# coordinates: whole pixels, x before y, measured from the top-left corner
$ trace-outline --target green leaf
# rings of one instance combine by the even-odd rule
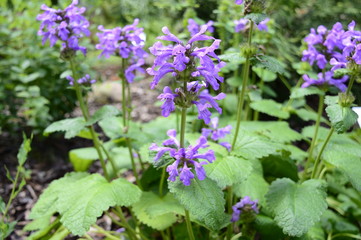
[[[275,216],[275,221],[283,230],[287,235],[299,237],[308,232],[311,227],[318,221],[327,208],[325,185],[323,181],[319,180],[310,180],[306,181],[301,184],[298,184],[287,178],[278,179],[272,183],[266,196],[267,205]]]
[[[283,105],[274,101],[275,100],[267,99],[266,99],[250,103],[251,108],[259,112],[261,112],[267,114],[271,116],[280,118],[284,119],[288,119],[290,115],[289,116],[289,112],[283,109]]]
[[[257,58],[254,58],[253,57],[252,62],[254,62],[253,66],[263,68],[265,68],[272,72],[276,73],[283,74],[286,72],[285,69],[284,64],[275,58],[270,56],[262,55],[261,56],[257,56]]]
[[[255,224],[255,228],[260,235],[261,239],[273,240],[277,240],[284,239],[285,235],[283,234],[282,229],[280,229],[272,218],[259,214],[256,218]]]
[[[360,155],[353,155],[345,152],[341,152],[337,150],[333,149],[328,149],[323,153],[323,157],[326,162],[333,165],[335,167],[340,170],[346,175],[353,186],[359,191],[361,191],[361,159]]]
[[[332,211],[331,210],[327,210],[323,215],[321,219],[321,223],[326,232],[333,232],[340,233],[344,232],[353,233],[359,233],[359,228],[354,225],[346,219],[338,215]]]
[[[295,110],[295,114],[304,121],[308,121],[313,120],[311,121],[316,121],[318,114],[315,112],[307,110],[303,108],[299,109],[297,109]],[[327,123],[326,122],[328,121],[323,117],[321,117],[321,122]]]
[[[56,210],[54,207],[55,204],[58,200],[59,193],[64,189],[64,186],[68,186],[68,185],[77,181],[89,175],[89,173],[83,173],[85,172],[77,173],[73,173],[66,174],[64,177],[57,180],[52,181],[50,185],[44,191],[39,198],[39,199],[32,209],[30,214],[29,217],[31,219],[37,219],[47,215],[52,214],[56,212]]]
[[[291,99],[300,98],[311,95],[325,95],[325,92],[316,87],[312,86],[305,88],[299,88],[301,87],[296,88],[292,88],[291,94],[290,97]]]
[[[139,201],[133,205],[133,210],[137,218],[143,223],[151,227],[160,231],[164,230],[169,227],[177,221],[177,217],[176,214],[182,215],[184,214],[184,210],[175,199],[168,194],[162,198],[158,196],[151,192],[143,192],[141,197]]]
[[[221,101],[224,101],[223,106],[224,104],[224,107],[228,112],[233,113],[237,111],[237,105],[238,101],[237,96],[236,94],[227,94],[227,97]]]
[[[319,223],[312,227],[311,227],[309,231],[304,235],[300,237],[295,237],[291,239],[293,240],[323,240],[325,239],[325,235],[323,230],[321,224],[320,225]]]
[[[68,139],[75,137],[79,133],[84,129],[86,125],[85,121],[83,117],[76,117],[78,118],[66,119],[62,120],[55,122],[54,122],[44,130],[44,135],[49,135],[47,134],[55,132],[60,131],[65,132],[65,138]]]
[[[298,170],[296,165],[288,156],[282,155],[271,155],[269,156],[261,159],[261,161],[264,171],[264,175],[266,176],[270,176],[278,178],[285,177],[292,179],[294,181],[298,181]]]
[[[6,205],[5,202],[4,202],[2,197],[0,195],[0,212],[3,213],[4,213]]]
[[[257,75],[259,77],[265,82],[271,82],[277,79],[277,74],[264,68],[260,68],[254,67],[252,69]]]
[[[268,191],[269,187],[269,185],[264,179],[262,175],[253,171],[252,172],[245,181],[242,182],[234,185],[234,192],[237,197],[241,198],[247,196],[254,200],[258,200],[261,205],[264,205],[265,201],[265,195]]]
[[[93,147],[88,147],[84,148],[74,149],[70,151],[69,152],[69,159],[72,164],[75,171],[84,171],[88,170],[88,169],[93,162],[99,158],[96,149]]]
[[[116,107],[109,105],[105,105],[96,111],[90,119],[88,120],[87,125],[91,125],[101,120],[109,118],[120,114],[120,112]]]
[[[7,239],[7,238],[14,230],[15,226],[17,223],[16,221],[10,222],[6,223],[8,222],[1,221],[0,224],[0,239]]]
[[[245,59],[242,55],[240,51],[236,51],[238,52],[230,52],[220,55],[219,57],[221,60],[233,63],[241,64],[242,63],[246,60]]]
[[[348,68],[339,68],[341,69],[336,69],[334,72],[334,78],[339,79],[337,78],[341,78],[346,75],[352,74]]]
[[[98,174],[94,174],[90,175],[86,173],[71,173],[58,180],[53,181],[40,197],[31,212],[30,219],[37,219],[58,212],[60,215],[60,222],[75,235],[83,235],[103,212],[112,206],[129,206],[139,200],[141,193],[139,188],[123,179],[119,178],[109,183],[105,178]]]
[[[227,78],[226,80],[227,84],[233,87],[238,87],[242,85],[242,78],[237,76],[235,76],[233,77]]]
[[[25,162],[27,158],[28,152],[31,151],[31,146],[30,146],[32,138],[32,137],[29,139],[27,139],[25,134],[23,134],[23,141],[19,149],[19,151],[17,155],[17,159],[18,159],[19,166],[22,166]]]
[[[267,18],[267,15],[262,13],[250,13],[252,14],[248,14],[243,18],[251,20],[256,24],[260,24],[259,23]]]
[[[353,126],[356,122],[358,118],[358,115],[349,107],[343,107],[337,104],[333,105],[331,105],[326,108],[326,112],[330,120],[332,125],[337,133],[343,133],[345,132]]]
[[[245,159],[233,156],[224,157],[218,158],[211,164],[204,165],[204,169],[206,170],[207,176],[217,182],[218,186],[222,188],[236,184],[241,182],[247,179],[247,178],[251,172],[252,168],[250,161],[245,160]]]
[[[138,187],[121,178],[108,182],[105,178],[98,174],[92,174],[73,183],[66,186],[59,194],[59,201],[57,201],[55,207],[61,216],[60,220],[64,226],[68,229],[75,235],[82,235],[89,230],[90,226],[95,223],[97,218],[101,216],[103,212],[112,206],[129,206],[139,200],[141,193]]]
[[[237,156],[241,156],[245,158],[246,159],[251,159],[264,157],[276,153],[282,149],[282,145],[276,143],[271,140],[261,136],[259,136],[245,132],[240,132],[233,151],[232,152],[233,155]]]
[[[123,131],[122,126],[123,126],[122,121],[122,119],[118,117],[110,117],[102,120],[98,123],[99,125],[102,129],[106,136],[110,138],[111,139],[115,139],[119,137]]]
[[[223,227],[224,220],[227,216],[225,215],[224,210],[225,200],[221,188],[211,179],[207,178],[201,181],[196,178],[192,180],[192,181],[190,186],[186,186],[178,180],[174,182],[168,182],[169,190],[173,193],[175,197],[190,213],[196,220],[203,224],[210,229],[216,231]]]
[[[43,229],[50,225],[50,221],[52,216],[52,213],[50,213],[50,214],[42,216],[43,217],[38,218],[35,220],[27,224],[24,228],[25,231],[31,231]]]

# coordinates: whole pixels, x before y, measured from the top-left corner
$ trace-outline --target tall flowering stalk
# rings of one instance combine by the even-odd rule
[[[122,103],[123,125],[123,129],[124,133],[127,133],[131,116],[131,106],[130,85],[134,80],[136,71],[137,72],[145,73],[143,66],[145,62],[145,58],[147,54],[144,50],[144,37],[143,28],[137,27],[140,19],[135,19],[133,24],[124,26],[123,28],[119,27],[111,29],[106,29],[102,26],[98,26],[99,33],[97,33],[99,40],[99,44],[97,44],[95,48],[102,51],[98,58],[102,57],[109,58],[112,54],[122,59],[122,67],[119,75],[122,82]],[[130,139],[126,138],[127,145],[129,150],[129,154],[131,159],[133,171],[138,185],[140,185],[134,158]],[[128,95],[127,97],[126,90],[128,88]]]
[[[351,81],[347,88],[346,83],[350,77],[346,75],[340,78],[334,78],[334,71],[340,68],[346,68],[350,69],[351,75],[355,75],[351,72],[357,71],[358,66],[361,62],[360,58],[361,54],[360,48],[361,32],[355,30],[355,23],[353,20],[348,27],[348,31],[344,31],[342,24],[338,22],[329,30],[325,27],[321,25],[316,30],[312,28],[310,34],[304,39],[307,44],[307,49],[303,51],[303,55],[302,60],[308,62],[318,68],[322,72],[318,73],[317,78],[312,78],[307,75],[303,75],[304,82],[301,87],[308,87],[312,85],[318,86],[326,92],[329,87],[336,87],[342,92],[346,92],[345,96],[349,95],[355,78],[351,76]],[[324,96],[320,96],[318,111],[318,116],[316,120],[314,136],[313,136],[309,150],[309,155],[306,163],[304,176],[306,176],[308,166],[312,159],[313,152],[317,138],[321,115],[322,115],[324,103]],[[314,167],[317,167],[319,160],[317,156]],[[315,176],[315,170],[313,170],[311,178]],[[329,140],[331,136],[327,139]]]
[[[221,41],[210,36],[203,34],[208,30],[208,25],[203,25],[198,32],[194,34],[187,42],[184,42],[170,32],[166,26],[162,28],[164,35],[157,38],[161,40],[173,42],[175,45],[168,45],[164,46],[161,42],[156,42],[150,49],[151,53],[156,57],[153,66],[146,71],[155,78],[150,85],[151,89],[155,88],[163,77],[168,74],[172,75],[178,87],[174,89],[168,86],[163,89],[163,93],[159,95],[159,99],[164,102],[162,106],[162,115],[167,118],[178,106],[181,110],[181,124],[179,140],[176,138],[176,130],[169,130],[167,134],[171,138],[163,142],[163,146],[152,144],[149,149],[158,152],[153,160],[158,161],[167,152],[174,161],[165,169],[169,174],[168,181],[175,181],[179,177],[180,181],[186,186],[190,185],[195,174],[200,181],[207,177],[202,165],[211,163],[216,159],[213,150],[208,150],[204,153],[200,153],[199,150],[208,147],[206,137],[201,136],[195,145],[185,146],[186,110],[195,105],[198,110],[198,118],[203,120],[207,125],[211,120],[211,113],[209,109],[213,108],[221,114],[222,110],[218,105],[216,101],[224,98],[225,94],[221,93],[216,96],[211,96],[206,88],[211,87],[215,90],[219,89],[220,83],[224,80],[218,74],[225,63],[220,60],[214,51],[219,48]],[[194,239],[188,211],[185,212],[186,217],[187,227],[190,239]],[[212,40],[214,42],[208,47],[196,47],[198,41]],[[199,162],[200,159],[207,160]]]
[[[43,37],[43,45],[48,39],[50,42],[50,46],[53,47],[58,40],[62,43],[61,54],[61,58],[69,62],[72,72],[72,76],[68,76],[69,84],[74,87],[85,122],[90,119],[90,114],[84,99],[82,89],[82,85],[87,84],[91,84],[96,81],[91,79],[89,75],[79,78],[77,73],[74,59],[77,51],[81,51],[85,56],[86,52],[86,48],[78,45],[79,39],[85,35],[89,36],[90,33],[88,29],[89,23],[82,14],[86,11],[86,7],[77,7],[78,3],[78,0],[74,0],[71,4],[63,10],[50,8],[44,4],[40,8],[45,12],[37,15],[37,20],[41,21],[40,30],[38,31],[38,35]],[[101,150],[102,147],[113,168],[115,169],[114,161],[108,153],[102,146],[100,141],[93,127],[94,126],[88,126],[93,140],[94,146],[98,154],[100,162],[106,178],[110,180],[105,164],[105,159]]]

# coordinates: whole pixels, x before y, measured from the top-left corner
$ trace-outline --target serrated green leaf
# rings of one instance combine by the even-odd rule
[[[59,197],[59,193],[65,188],[63,187],[68,185],[86,177],[90,174],[84,172],[74,173],[74,172],[65,175],[64,177],[57,180],[52,181],[50,185],[44,191],[40,196],[39,199],[33,207],[29,216],[30,219],[38,219],[42,217],[46,216],[50,214],[54,214],[57,210],[54,207]]]
[[[324,101],[326,105],[333,105],[338,104],[339,97],[337,96],[325,96],[325,101]]]
[[[262,13],[250,13],[252,14],[248,14],[243,18],[251,20],[256,24],[260,24],[259,23],[267,18],[267,15]]]
[[[272,183],[266,196],[267,205],[274,215],[276,223],[282,228],[284,232],[291,236],[295,236],[299,237],[308,232],[311,227],[318,221],[327,208],[325,185],[323,181],[314,179],[306,181],[301,184],[298,184],[289,179],[284,178],[282,179],[278,179]]]
[[[289,116],[289,112],[283,109],[283,105],[274,101],[275,100],[268,99],[264,99],[259,101],[253,102],[250,104],[251,108],[259,112],[261,112],[267,114],[271,116],[280,118],[284,119],[288,119],[290,115]]]
[[[246,132],[240,132],[234,148],[232,152],[232,155],[245,157],[243,158],[247,159],[251,159],[264,157],[273,154],[282,149],[282,145],[279,144],[274,142],[269,139]]]
[[[168,186],[171,193],[173,193],[175,197],[190,213],[196,220],[203,224],[210,229],[216,231],[223,227],[224,220],[227,216],[225,215],[224,210],[225,200],[221,188],[212,180],[208,178],[201,181],[196,178],[192,180],[192,181],[190,186],[186,186],[178,180],[174,182],[168,182]]]
[[[265,68],[272,72],[276,73],[283,74],[285,73],[285,69],[284,64],[275,58],[270,56],[262,55],[255,58],[254,57],[251,61],[255,63],[253,65],[256,67]]]
[[[233,63],[240,64],[244,62],[245,60],[245,59],[242,55],[240,51],[236,51],[238,52],[230,52],[220,55],[219,57],[221,60]]]
[[[31,145],[30,147],[31,141],[31,139],[27,139],[25,133],[23,136],[23,141],[19,149],[19,151],[17,155],[17,159],[18,159],[19,166],[22,166],[25,162],[29,151],[31,151]]]
[[[304,235],[300,237],[296,237],[290,239],[294,240],[323,240],[325,239],[325,235],[323,230],[321,224],[316,224],[315,226],[311,227],[309,231]]]
[[[312,86],[305,88],[299,88],[301,87],[296,88],[292,88],[291,94],[290,97],[291,99],[300,98],[311,95],[325,95],[325,92],[316,87]]]
[[[277,74],[264,68],[253,67],[252,69],[257,75],[259,77],[265,82],[271,82],[277,79]]]
[[[115,116],[120,114],[120,112],[116,107],[109,105],[105,105],[96,111],[90,119],[88,120],[87,125],[91,125],[101,120]]]
[[[110,117],[99,121],[99,125],[102,129],[106,136],[110,138],[111,139],[115,139],[119,137],[123,131],[122,127],[123,129],[122,119],[118,117]]]
[[[325,161],[334,166],[340,170],[346,175],[353,186],[359,191],[361,191],[361,155],[357,156],[345,152],[341,152],[331,148],[327,150],[323,153],[323,157]]]
[[[265,199],[264,195],[268,192],[269,186],[269,185],[264,179],[262,175],[253,171],[252,172],[245,181],[242,182],[234,185],[234,192],[237,197],[242,198],[246,196],[248,196],[252,199],[254,200],[258,200],[260,205],[264,205]]]
[[[92,174],[71,184],[68,184],[66,188],[59,192],[59,201],[57,201],[55,207],[61,216],[60,220],[64,226],[68,229],[75,235],[82,235],[89,230],[90,226],[95,223],[97,218],[101,216],[104,211],[113,206],[129,206],[139,200],[141,193],[138,187],[121,178],[108,182],[105,178],[98,174]]]
[[[24,228],[25,231],[31,231],[43,229],[50,225],[50,221],[52,216],[52,213],[50,213],[50,214],[42,216],[43,217],[38,218],[31,222],[27,224]]]
[[[334,72],[334,78],[339,79],[337,78],[342,78],[343,76],[348,75],[350,74],[350,70],[347,68],[338,68],[340,69],[336,69]]]
[[[72,164],[75,171],[84,171],[88,170],[88,169],[93,162],[99,158],[96,149],[93,147],[88,147],[84,148],[74,149],[70,151],[69,150],[68,156],[69,154],[69,159]]]
[[[343,133],[350,129],[356,122],[358,118],[358,115],[349,107],[343,107],[337,104],[333,105],[331,105],[327,107],[326,108],[326,112],[330,120],[332,125],[337,133]]]
[[[184,215],[184,210],[175,199],[168,195],[167,195],[162,198],[158,196],[151,192],[143,192],[141,197],[139,201],[133,205],[133,210],[137,218],[143,223],[151,227],[160,231],[164,230],[170,226],[178,220],[175,214]]]
[[[236,184],[241,182],[247,179],[247,178],[251,172],[252,168],[250,161],[245,160],[245,159],[233,156],[224,157],[218,158],[211,164],[204,165],[204,169],[206,170],[207,176],[217,182],[218,186],[222,188]]]
[[[72,138],[76,136],[84,129],[86,125],[85,121],[83,117],[76,117],[78,118],[66,119],[62,120],[55,122],[54,122],[44,130],[44,135],[48,135],[50,133],[56,132],[60,131],[65,132],[65,138],[68,139]]]
[[[307,110],[303,108],[299,109],[296,109],[295,111],[296,115],[304,121],[311,121],[309,120],[315,121],[317,120],[318,114],[315,112]],[[326,123],[327,121],[322,115],[320,121]]]

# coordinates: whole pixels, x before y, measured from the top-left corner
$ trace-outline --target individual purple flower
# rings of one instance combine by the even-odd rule
[[[89,74],[86,74],[85,76],[77,80],[77,83],[83,85],[90,85],[95,83],[97,81],[94,79],[92,80]],[[69,85],[73,86],[74,84],[74,80],[72,76],[68,76],[65,78],[69,81]]]
[[[171,72],[174,77],[180,78],[182,74],[179,74],[188,68],[191,69],[196,69],[186,78],[192,81],[198,79],[191,79],[194,78],[203,77],[206,83],[212,86],[217,91],[219,87],[219,82],[223,82],[223,78],[218,75],[220,68],[224,65],[213,51],[219,48],[220,41],[204,34],[208,30],[208,25],[202,25],[198,33],[194,34],[188,41],[187,43],[183,43],[180,39],[170,32],[167,27],[163,27],[162,30],[165,35],[157,38],[161,40],[174,42],[175,45],[164,46],[161,42],[156,42],[150,49],[151,53],[155,56],[154,65],[150,68],[147,69],[148,74],[153,75],[154,78],[151,84],[151,90],[155,87],[164,76]],[[198,41],[204,41],[207,40],[215,40],[211,46],[199,48],[192,45]],[[213,58],[217,60],[219,64],[214,64]]]
[[[197,101],[193,101],[193,103],[197,106],[198,112],[198,119],[203,119],[206,124],[210,124],[211,112],[207,109],[212,107],[216,110],[217,110],[219,114],[222,114],[222,109],[221,109],[216,101],[225,98],[226,95],[223,93],[218,94],[217,96],[213,97],[207,92],[209,91],[205,89],[200,93],[198,97],[200,99]]]
[[[235,26],[235,30],[236,34],[238,32],[244,31],[248,28],[250,24],[250,20],[245,18],[240,18],[239,20],[235,20],[234,22]],[[255,24],[260,31],[268,31],[268,28],[267,23],[271,20],[268,18],[266,18],[258,24]]]
[[[97,33],[99,41],[95,48],[102,51],[98,58],[102,57],[109,58],[112,54],[128,60],[127,63],[130,65],[124,70],[125,77],[129,83],[133,82],[135,75],[135,71],[146,73],[142,67],[146,61],[144,59],[147,55],[143,48],[144,46],[144,36],[143,28],[137,27],[140,19],[135,19],[133,24],[124,26],[123,28],[118,27],[111,29],[106,29],[102,26],[97,27],[100,32]]]
[[[197,22],[196,21],[192,19],[188,19],[188,24],[187,28],[191,35],[192,36],[193,36],[199,32],[202,26],[206,25],[207,27],[207,31],[209,31],[211,33],[215,32],[214,31],[213,25],[214,23],[213,21],[209,21],[205,24],[201,25],[197,24]]]
[[[173,93],[170,87],[166,86],[163,91],[163,93],[158,96],[158,99],[162,100],[164,102],[161,108],[162,108],[162,114],[164,117],[168,117],[172,111],[173,112],[175,109],[175,105],[174,100],[178,95]]]
[[[241,214],[251,213],[252,214],[258,214],[259,212],[259,210],[257,206],[258,202],[258,200],[252,201],[249,196],[246,196],[242,199],[232,207],[233,211],[231,222],[237,222],[240,218]]]
[[[310,78],[308,75],[303,75],[304,82],[301,87],[305,88],[310,86],[311,85],[323,85],[334,86],[341,90],[341,91],[345,91],[347,88],[346,84],[344,83],[348,80],[348,76],[343,76],[342,78],[338,79],[334,79],[333,77],[334,73],[332,71],[328,71],[324,73],[319,73],[317,79]]]
[[[214,141],[217,142],[221,139],[225,138],[227,134],[230,134],[232,127],[231,125],[227,125],[226,127],[222,128],[218,128],[218,124],[219,120],[218,117],[215,117],[211,119],[211,121],[210,128],[202,128],[202,135],[206,137],[206,138],[210,138]],[[231,146],[229,143],[225,142],[220,142],[219,144],[226,148],[227,148],[228,151],[230,151]]]
[[[208,147],[207,143],[207,139],[203,136],[199,138],[194,146],[191,145],[186,148],[181,148],[177,139],[176,138],[176,130],[171,129],[166,133],[170,138],[166,140],[162,143],[163,147],[159,147],[154,143],[150,146],[149,150],[158,152],[157,153],[153,161],[158,161],[167,151],[170,156],[174,158],[174,162],[167,166],[166,170],[169,174],[168,181],[176,181],[178,175],[180,180],[184,185],[188,186],[191,184],[191,180],[195,177],[194,172],[191,170],[194,169],[196,175],[199,180],[204,180],[206,176],[206,173],[203,167],[206,164],[211,163],[215,160],[215,156],[213,150],[208,150],[204,153],[199,153],[199,149],[203,149]],[[201,159],[207,160],[199,162],[200,158]]]
[[[84,6],[80,8],[76,6],[78,4],[78,0],[74,0],[71,4],[63,10],[57,10],[49,7],[44,4],[40,8],[45,12],[38,15],[36,20],[41,21],[41,24],[38,33],[39,36],[43,36],[42,43],[44,44],[48,39],[52,48],[58,40],[62,41],[62,51],[69,50],[76,51],[80,50],[85,56],[86,52],[86,48],[78,45],[78,39],[84,35],[89,36],[90,32],[88,29],[89,23],[86,19],[82,14],[87,10]]]
[[[243,4],[243,0],[235,0],[235,4],[239,5]]]

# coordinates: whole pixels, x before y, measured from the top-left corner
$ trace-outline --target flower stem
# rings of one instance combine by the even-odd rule
[[[318,132],[319,128],[324,105],[324,95],[320,95],[319,98],[318,108],[317,117],[315,125],[315,129],[314,133],[309,150],[308,154],[308,158],[306,162],[304,171],[303,176],[304,179],[307,175],[307,170],[312,158],[313,151],[315,146],[315,144],[317,141]]]
[[[323,152],[329,141],[334,131],[334,129],[332,126],[327,137],[321,148],[320,152],[319,152],[315,162],[311,176],[311,179],[314,179],[315,177],[318,166]]]
[[[163,188],[166,171],[166,168],[164,167],[163,167],[162,172],[159,188],[159,194],[161,198],[163,194]]]
[[[232,186],[231,186],[227,188],[228,190],[227,199],[228,197],[228,209],[227,209],[229,214],[232,214],[233,197],[233,190]],[[233,232],[233,224],[232,222],[228,225],[227,230],[227,240],[230,240]]]
[[[238,100],[237,117],[235,134],[232,143],[232,150],[234,150],[235,144],[237,140],[238,135],[240,126],[242,111],[244,103],[244,99],[249,77],[250,59],[251,56],[247,55],[246,57],[246,61],[244,65],[243,72],[242,81],[242,88],[240,93],[239,94]],[[251,46],[253,27],[253,21],[251,21],[247,44],[249,48]]]
[[[89,111],[84,101],[81,88],[78,83],[77,80],[77,76],[73,59],[69,60],[71,68],[74,81],[74,86],[76,93],[77,98],[84,118],[86,122],[89,120],[90,116]],[[100,145],[99,140],[95,131],[92,125],[88,127],[90,128],[89,129],[92,137],[93,143],[98,155],[101,164],[102,170],[103,168],[105,178],[106,178],[109,182],[110,178],[107,171],[104,158],[100,148]],[[109,159],[110,162],[113,159]]]
[[[190,240],[195,240],[195,237],[194,236],[192,227],[189,215],[189,213],[186,209],[185,212],[185,217],[187,228],[188,233],[189,237]]]
[[[346,91],[346,95],[347,97],[350,93],[354,82],[356,78],[354,75],[352,75],[350,81],[348,85],[348,87]]]

